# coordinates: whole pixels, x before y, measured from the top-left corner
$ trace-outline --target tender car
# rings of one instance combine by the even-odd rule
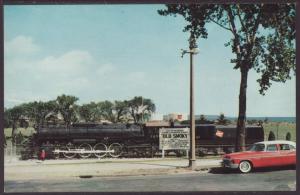
[[[258,142],[254,144],[246,151],[227,154],[223,155],[222,166],[226,168],[239,169],[243,173],[248,173],[254,168],[264,167],[285,166],[292,165],[296,166],[296,143],[291,141],[279,140],[274,141],[268,141]]]

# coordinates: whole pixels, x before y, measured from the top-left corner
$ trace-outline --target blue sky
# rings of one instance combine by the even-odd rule
[[[4,62],[5,74],[4,99],[5,107],[10,107],[17,104],[37,100],[47,101],[55,98],[63,93],[77,96],[80,104],[94,101],[130,99],[135,96],[142,96],[152,99],[157,107],[156,117],[172,112],[189,113],[189,56],[181,57],[180,50],[188,47],[188,33],[181,32],[186,22],[180,17],[164,17],[157,14],[158,9],[165,8],[162,5],[44,5],[42,6],[4,6],[4,23],[5,57]],[[227,116],[237,116],[240,75],[239,70],[234,70],[230,60],[233,55],[230,49],[223,46],[232,35],[213,24],[208,24],[208,39],[198,39],[198,45],[200,52],[195,58],[195,110],[197,114],[218,114],[222,112]],[[295,116],[295,78],[285,83],[274,83],[265,96],[261,96],[258,92],[257,74],[250,70],[248,82],[247,116]]]

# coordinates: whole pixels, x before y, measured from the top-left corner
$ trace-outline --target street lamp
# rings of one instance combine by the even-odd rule
[[[195,125],[194,106],[194,74],[193,55],[200,53],[196,45],[195,40],[196,39],[191,39],[190,42],[190,49],[188,50],[182,50],[182,56],[183,58],[184,54],[189,53],[190,55],[190,143],[189,162],[189,168],[193,171],[196,167],[195,144]]]

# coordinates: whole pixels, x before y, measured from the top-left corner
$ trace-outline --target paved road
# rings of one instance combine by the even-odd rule
[[[152,191],[219,191],[288,191],[295,190],[296,180],[296,173],[295,169],[287,168],[257,170],[256,172],[247,174],[241,174],[237,172],[226,172],[221,168],[214,168],[207,172],[198,172],[186,174],[186,173],[167,175],[143,176],[132,176],[110,177],[101,177],[81,178],[77,177],[51,180],[31,180],[5,181],[5,192],[64,192],[68,191],[73,192],[78,192],[82,191],[87,192],[108,192],[129,191],[133,192]]]

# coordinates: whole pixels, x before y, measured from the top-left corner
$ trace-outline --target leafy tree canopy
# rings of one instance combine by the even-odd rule
[[[261,78],[257,80],[261,87],[259,92],[262,94],[271,86],[271,81],[285,82],[286,80],[291,78],[290,74],[291,70],[296,71],[295,61],[295,4],[286,4],[198,4],[175,4],[167,5],[166,9],[157,11],[161,15],[181,15],[188,22],[183,31],[190,32],[192,38],[208,38],[206,23],[214,23],[223,29],[232,33],[232,38],[224,45],[231,46],[232,52],[237,54],[235,58],[230,61],[235,64],[234,69],[240,68],[246,71],[253,68],[261,74]]]

